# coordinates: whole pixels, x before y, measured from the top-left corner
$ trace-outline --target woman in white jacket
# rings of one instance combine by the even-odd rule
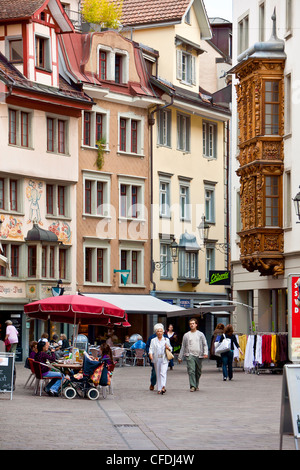
[[[156,337],[152,339],[150,344],[149,351],[149,357],[155,368],[157,379],[157,386],[158,394],[162,394],[166,392],[166,381],[167,377],[168,361],[165,350],[168,349],[172,351],[169,339],[163,336],[164,332],[164,326],[159,323],[154,326],[154,332],[156,333]]]

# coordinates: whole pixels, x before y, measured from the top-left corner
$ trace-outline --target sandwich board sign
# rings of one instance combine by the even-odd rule
[[[11,396],[10,399],[12,400],[13,391],[14,369],[15,353],[2,353],[1,351],[0,356],[0,393],[4,393],[8,392]]]
[[[294,436],[296,450],[299,450],[298,445],[298,439],[300,439],[300,365],[296,364],[288,364],[284,366],[283,376],[282,393],[280,428],[280,450],[282,450],[282,440],[285,433]]]

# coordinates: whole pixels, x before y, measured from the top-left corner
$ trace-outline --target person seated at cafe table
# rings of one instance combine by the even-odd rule
[[[113,356],[112,351],[109,345],[104,343],[100,347],[100,359],[106,361],[107,365],[111,365],[114,364]]]
[[[49,352],[49,341],[39,341],[37,345],[37,352],[35,357],[35,361],[42,363],[41,365],[41,369],[43,377],[47,378],[56,377],[60,375],[64,378],[65,376],[59,372],[49,370],[49,367],[46,366],[46,361],[50,362],[55,362],[56,360],[54,349]],[[59,390],[61,383],[61,379],[52,379],[45,388],[45,392],[51,396],[59,396]]]
[[[141,335],[139,335],[137,336],[137,340],[130,348],[131,350],[140,349],[145,349],[146,347],[146,343],[143,342],[143,339]]]

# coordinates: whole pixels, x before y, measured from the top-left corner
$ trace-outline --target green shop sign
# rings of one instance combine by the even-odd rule
[[[230,272],[231,271],[209,271],[209,285],[231,285]]]

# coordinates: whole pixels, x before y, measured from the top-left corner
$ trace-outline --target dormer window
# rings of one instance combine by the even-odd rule
[[[45,70],[49,71],[51,70],[50,63],[50,42],[49,38],[48,38],[41,36],[36,35],[35,40],[35,53],[36,67]]]
[[[107,78],[107,53],[103,51],[100,51],[99,56],[99,75],[101,80],[106,80]]]
[[[109,46],[98,45],[98,75],[100,80],[108,80],[120,84],[124,84],[128,82],[129,76],[129,58],[128,53],[129,52],[110,48]]]
[[[23,61],[23,43],[22,39],[11,39],[13,40],[9,40],[9,61],[15,63],[22,63]]]

